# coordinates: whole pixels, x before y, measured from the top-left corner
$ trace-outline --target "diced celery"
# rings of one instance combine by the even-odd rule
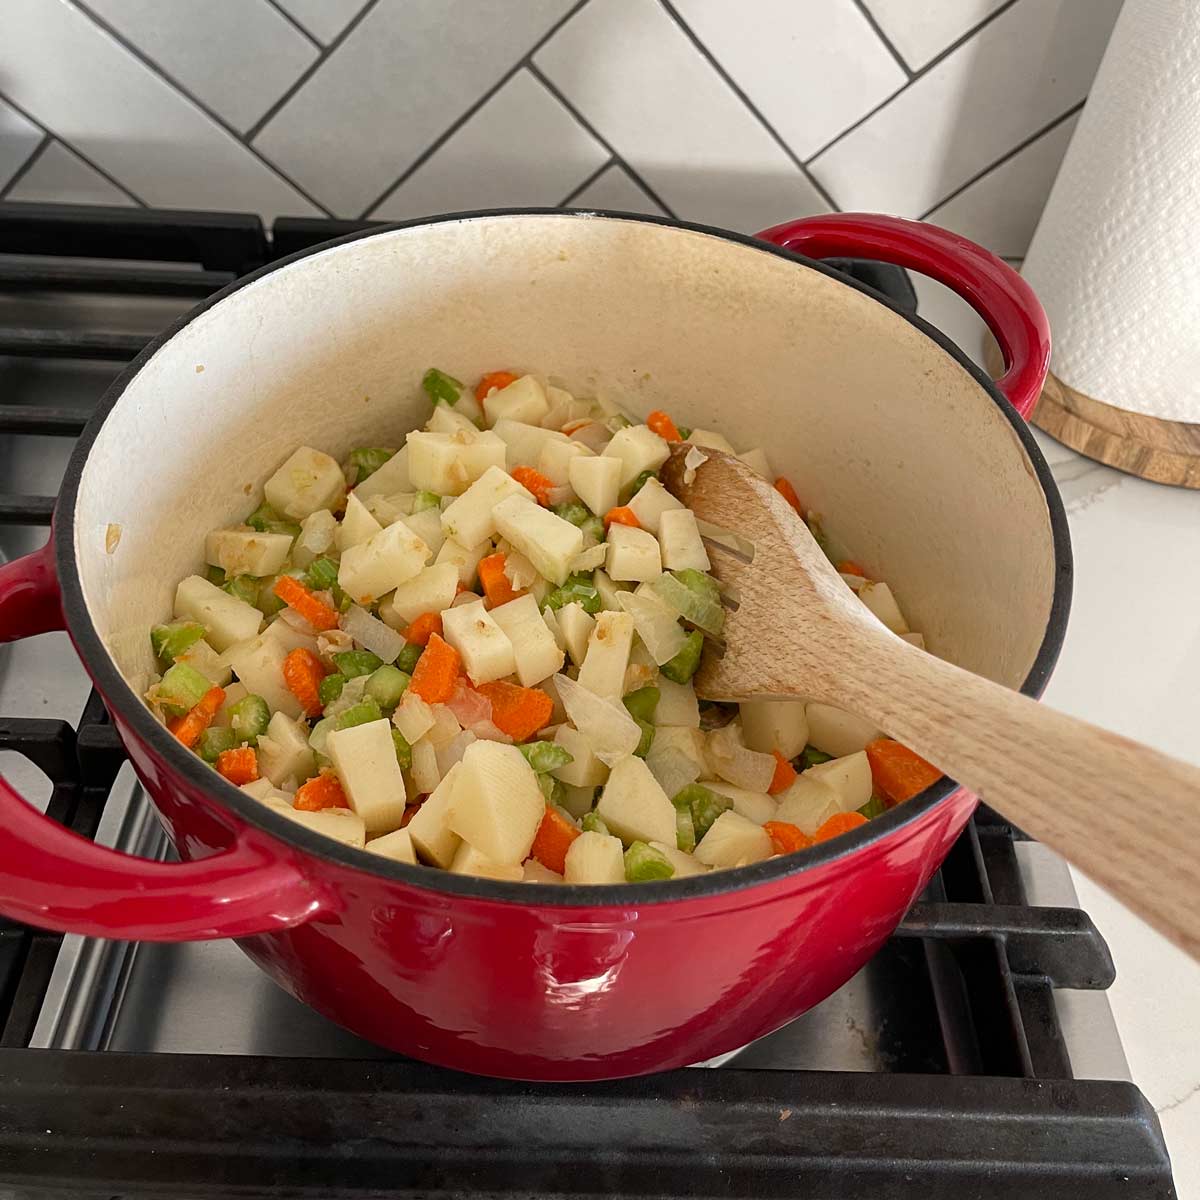
[[[267,617],[273,616],[285,607],[284,601],[274,593],[274,586],[280,576],[271,576],[263,578],[255,606]]]
[[[412,750],[410,745],[399,730],[392,729],[391,734],[395,749],[397,761],[400,767],[405,770],[411,769],[412,763]]]
[[[224,571],[220,568],[210,564],[205,567],[204,577],[207,581],[215,586],[220,587],[224,585],[226,581],[226,576]]]
[[[345,710],[335,718],[335,730],[341,730],[378,720],[383,716],[380,707],[373,699],[365,699]]]
[[[252,606],[256,606],[261,588],[261,581],[255,577],[244,575],[240,575],[228,580],[223,586],[222,590]]]
[[[690,437],[693,431],[691,427],[679,425],[677,428],[682,441],[687,441]]]
[[[581,829],[585,832],[596,832],[604,834],[609,834],[609,830],[606,824],[598,815],[595,811],[590,811],[581,818]]]
[[[300,526],[296,523],[287,520],[274,510],[270,504],[264,503],[246,518],[247,525],[259,532],[286,533],[293,537],[299,536]]]
[[[457,402],[463,385],[457,380],[436,368],[429,368],[422,379],[422,387],[434,404],[443,403],[453,407]]]
[[[204,675],[185,663],[176,663],[167,670],[158,686],[158,698],[171,707],[184,712],[196,706],[213,685]]]
[[[715,583],[702,572],[689,570],[675,573],[667,572],[657,577],[650,585],[651,590],[663,601],[693,625],[713,636],[720,635],[724,622],[724,610],[719,601]],[[696,581],[705,580],[712,585],[710,589]],[[691,576],[687,582],[679,576]]]
[[[804,519],[811,534],[821,550],[829,560],[833,562],[833,556],[830,545],[819,516],[810,512]]]
[[[601,602],[598,590],[593,586],[591,578],[584,574],[575,574],[569,576],[562,586],[549,593],[544,603],[556,611],[571,602],[578,602],[586,613],[594,614],[600,610]]]
[[[656,728],[651,722],[634,717],[641,731],[641,737],[637,746],[633,752],[635,756],[644,759],[649,752],[653,742]]]
[[[705,572],[692,568],[685,568],[672,572],[673,576],[687,588],[703,598],[715,603],[720,603],[720,592],[719,587],[715,579]]]
[[[354,479],[356,485],[361,483],[376,471],[393,456],[394,451],[386,448],[372,447],[364,447],[351,450],[348,457],[349,464],[357,469]]]
[[[238,744],[237,736],[232,728],[225,726],[218,727],[210,726],[202,732],[196,748],[200,756],[206,761],[211,763],[216,761],[217,757],[223,752],[235,748]]]
[[[564,786],[559,780],[548,774],[539,774],[536,778],[547,804],[560,804],[564,794]]]
[[[190,621],[176,621],[155,626],[151,630],[152,649],[156,657],[166,660],[173,660],[186,652],[204,637],[206,631],[203,625]]]
[[[582,525],[591,515],[589,510],[582,504],[576,501],[561,503],[553,506],[552,511],[561,518],[578,527]]]
[[[687,683],[695,673],[699,665],[703,647],[703,635],[698,629],[688,634],[683,646],[677,654],[660,668],[662,674],[674,683],[681,684]]]
[[[346,677],[338,671],[324,677],[320,682],[318,689],[320,702],[323,708],[327,706],[339,697],[346,682]]]
[[[307,587],[313,590],[327,590],[333,588],[337,582],[339,568],[337,562],[326,556],[322,556],[313,560],[310,564],[304,577],[304,582]]]
[[[652,721],[660,698],[660,690],[652,685],[648,685],[631,692],[623,697],[623,702],[630,715],[640,721]]]
[[[382,660],[372,652],[364,650],[353,650],[334,654],[333,658],[338,670],[348,679],[363,675],[369,675],[383,665]]]
[[[353,603],[352,597],[347,594],[335,583],[332,589],[335,604],[339,613],[345,613],[349,610]]]
[[[365,695],[374,700],[384,709],[394,708],[400,701],[410,682],[410,676],[388,663],[377,668],[370,676],[366,685]]]
[[[690,807],[678,807],[676,811],[677,828],[676,833],[677,848],[682,851],[690,853],[695,850],[696,842],[695,829],[691,813]]]
[[[605,531],[602,517],[591,515],[584,521],[580,527],[586,538],[590,537],[596,542],[602,542],[605,538]]]
[[[538,774],[547,773],[567,765],[574,761],[574,757],[563,747],[553,742],[543,741],[535,741],[522,744],[517,747],[531,767]]]
[[[805,747],[801,755],[802,764],[801,770],[826,762],[831,761],[832,756],[825,753],[810,745]]]
[[[425,490],[417,492],[413,502],[412,513],[415,514],[430,509],[440,507],[440,498],[436,492]]]
[[[629,500],[639,492],[649,479],[654,478],[658,478],[658,473],[653,470],[645,470],[638,475],[623,495],[622,503],[627,504]]]
[[[651,847],[643,841],[633,841],[624,854],[625,877],[628,882],[644,882],[671,878],[674,874],[674,867],[661,852]]]
[[[238,741],[256,745],[258,737],[266,731],[271,715],[267,703],[260,695],[248,694],[229,708],[230,726],[237,736]]]
[[[406,643],[396,659],[395,664],[398,668],[411,676],[416,664],[424,650],[423,646],[412,643]]]
[[[885,805],[880,797],[873,795],[869,801],[858,809],[857,812],[864,817],[869,820],[882,815],[886,810]]]
[[[671,800],[677,809],[686,808],[691,814],[695,840],[700,841],[720,814],[732,807],[732,800],[697,783],[692,783],[680,790]]]

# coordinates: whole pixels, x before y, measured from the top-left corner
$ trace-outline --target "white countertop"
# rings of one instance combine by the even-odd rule
[[[1200,492],[1151,484],[1081,457],[1040,432],[1036,435],[1060,488],[1068,516],[1075,561],[1074,595],[1065,646],[1043,699],[1055,707],[1200,765]],[[1081,907],[1090,914],[1112,951],[1118,976],[1108,995],[1133,1079],[1157,1110],[1171,1155],[1180,1200],[1200,1199],[1200,965],[1170,944],[1085,876],[1073,871]],[[936,284],[916,278],[922,314],[972,354],[982,346],[983,327],[965,305]]]

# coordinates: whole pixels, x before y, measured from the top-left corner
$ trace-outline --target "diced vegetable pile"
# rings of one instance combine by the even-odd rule
[[[925,789],[940,776],[936,769],[853,713],[805,701],[700,704],[691,685],[706,637],[721,634],[725,612],[696,519],[657,479],[674,441],[735,452],[718,432],[681,428],[661,411],[636,424],[606,401],[581,399],[530,374],[491,372],[473,390],[434,368],[422,380],[433,414],[401,447],[356,447],[343,462],[303,445],[265,482],[263,501],[238,527],[210,531],[203,550],[207,568],[177,585],[173,620],[150,630],[160,670],[145,698],[181,742],[260,802],[333,839],[399,861],[501,880],[589,884],[666,880],[753,863],[837,837]],[[886,626],[917,644],[888,586],[844,560],[841,575]],[[785,478],[774,483],[829,551],[819,524]],[[751,448],[740,457],[770,479],[765,451]]]

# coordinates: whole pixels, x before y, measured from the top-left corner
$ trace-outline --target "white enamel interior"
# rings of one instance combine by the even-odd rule
[[[249,284],[199,315],[155,354],[124,392],[100,431],[81,477],[74,537],[84,593],[95,624],[126,679],[139,688],[151,666],[147,627],[169,616],[176,581],[202,567],[203,534],[241,519],[258,504],[264,479],[301,442],[341,455],[356,445],[397,445],[429,415],[418,381],[429,364],[471,381],[490,368],[526,368],[557,377],[579,395],[604,390],[639,415],[661,406],[683,424],[719,429],[741,449],[760,445],[849,553],[892,585],[911,623],[943,657],[1015,687],[1026,678],[1044,634],[1052,600],[1054,560],[1049,513],[1028,457],[1007,420],[977,382],[931,339],[879,303],[850,287],[770,253],[710,235],[629,220],[575,216],[484,216],[392,231],[314,254]],[[105,544],[110,525],[121,529],[115,550]]]

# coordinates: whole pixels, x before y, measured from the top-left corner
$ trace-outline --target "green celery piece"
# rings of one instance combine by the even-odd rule
[[[238,739],[233,729],[229,727],[220,727],[210,726],[202,732],[196,748],[201,758],[210,763],[214,763],[219,755],[225,751],[233,749],[238,745]]]
[[[682,441],[687,441],[690,437],[693,431],[691,427],[689,427],[678,425],[677,428]]]
[[[356,467],[355,484],[361,483],[376,471],[393,456],[394,451],[390,449],[377,447],[362,447],[351,450],[348,457],[349,464]]]
[[[288,520],[280,515],[268,504],[264,503],[245,519],[247,525],[259,532],[286,533],[293,537],[298,536],[300,529],[299,524]]]
[[[683,684],[690,680],[698,668],[703,647],[703,635],[699,630],[695,630],[687,635],[684,645],[677,654],[660,668],[663,675],[673,682]]]
[[[334,654],[333,658],[338,670],[348,679],[363,675],[369,675],[383,665],[382,660],[372,652],[364,650],[353,650]]]
[[[261,696],[249,694],[230,707],[230,725],[238,737],[238,741],[256,745],[259,736],[265,733],[270,720],[270,711],[266,702]]]
[[[720,603],[720,592],[718,584],[713,577],[702,571],[692,568],[686,568],[672,572],[675,578],[686,587],[703,598],[715,603]]]
[[[830,561],[834,561],[833,556],[828,538],[824,531],[821,519],[817,514],[809,513],[804,518],[811,534],[821,550]]]
[[[868,820],[882,815],[886,810],[884,803],[878,796],[873,795],[869,801],[858,809],[857,812]]]
[[[453,407],[457,402],[463,386],[458,380],[436,368],[429,368],[422,379],[422,387],[434,404],[443,403]]]
[[[629,500],[633,498],[650,479],[654,478],[658,478],[658,472],[651,470],[647,470],[640,473],[627,488],[622,490],[621,499],[621,504],[628,504]]]
[[[583,522],[580,527],[585,536],[585,538],[589,536],[593,538],[596,543],[605,540],[605,531],[602,518],[598,516],[592,515]]]
[[[607,835],[610,831],[605,823],[598,815],[595,811],[590,811],[583,816],[581,820],[581,829],[585,832],[595,832]]]
[[[826,762],[831,761],[832,756],[818,750],[812,746],[806,746],[801,756],[802,764],[801,770]]]
[[[702,839],[720,814],[732,807],[732,801],[727,797],[713,791],[700,784],[694,783],[685,787],[671,799],[677,809],[686,808],[690,811],[696,840]]]
[[[255,577],[244,575],[240,575],[228,580],[223,586],[222,590],[252,606],[256,606],[261,588],[261,581]]]
[[[659,598],[691,624],[713,636],[719,636],[723,628],[725,614],[713,583],[711,590],[705,585],[698,584],[695,580],[710,580],[703,572],[680,572],[676,573],[663,573],[650,584],[651,589]],[[679,578],[684,575],[694,577],[687,580]]]
[[[338,731],[374,721],[382,718],[382,713],[379,706],[374,700],[365,699],[345,710],[336,717],[334,729]]]
[[[440,498],[437,493],[427,490],[421,490],[416,493],[413,503],[412,513],[415,514],[426,510],[440,507]]]
[[[411,675],[425,647],[412,643],[406,643],[395,661],[395,665],[402,671]]]
[[[187,711],[196,705],[212,687],[211,682],[201,673],[185,663],[176,663],[167,670],[158,686],[158,697],[172,707]]]
[[[338,671],[324,677],[319,683],[319,699],[323,708],[328,706],[339,697],[346,682],[346,677]]]
[[[353,604],[352,598],[347,594],[335,583],[332,589],[335,604],[339,613],[346,613]]]
[[[634,751],[634,755],[640,758],[645,758],[649,752],[653,742],[655,733],[655,726],[649,722],[635,717],[636,722],[641,731],[641,737],[638,745]]]
[[[677,819],[676,840],[678,849],[685,852],[690,853],[694,851],[696,844],[695,828],[691,813],[690,807],[680,807],[676,809]]]
[[[630,715],[640,721],[652,722],[660,697],[660,689],[652,685],[648,685],[631,692],[623,697],[623,702]]]
[[[553,742],[545,741],[534,741],[516,746],[533,770],[540,775],[548,773],[574,761],[573,756],[563,747]]]
[[[395,749],[397,761],[400,767],[405,770],[410,769],[412,765],[412,753],[411,746],[399,731],[393,728],[391,734]]]
[[[538,774],[537,781],[547,804],[560,804],[564,793],[564,788],[561,782],[549,774]]]
[[[187,621],[176,621],[152,627],[150,634],[153,652],[157,658],[172,661],[186,652],[205,636],[205,627],[197,622]]]
[[[671,878],[674,874],[674,868],[662,852],[651,847],[643,841],[633,841],[624,854],[625,877],[628,882],[644,882]]]
[[[574,574],[569,576],[563,585],[550,593],[543,602],[555,611],[572,602],[579,602],[586,613],[594,614],[599,611],[601,603],[599,593],[593,585],[590,577],[584,574]]]
[[[274,585],[281,576],[277,575],[263,578],[255,606],[268,618],[273,616],[284,608],[286,604],[274,593]]]
[[[218,587],[222,587],[226,582],[226,576],[224,571],[220,568],[210,564],[205,566],[204,578],[209,582]]]
[[[394,708],[400,701],[410,682],[410,676],[390,664],[383,664],[370,674],[365,691],[365,696],[376,701],[384,709]]]
[[[574,501],[570,501],[554,505],[552,511],[561,518],[578,527],[588,520],[591,515],[590,511],[581,503]]]
[[[336,585],[338,576],[338,563],[326,556],[322,556],[313,560],[308,567],[304,577],[304,584],[312,590],[328,590]]]

